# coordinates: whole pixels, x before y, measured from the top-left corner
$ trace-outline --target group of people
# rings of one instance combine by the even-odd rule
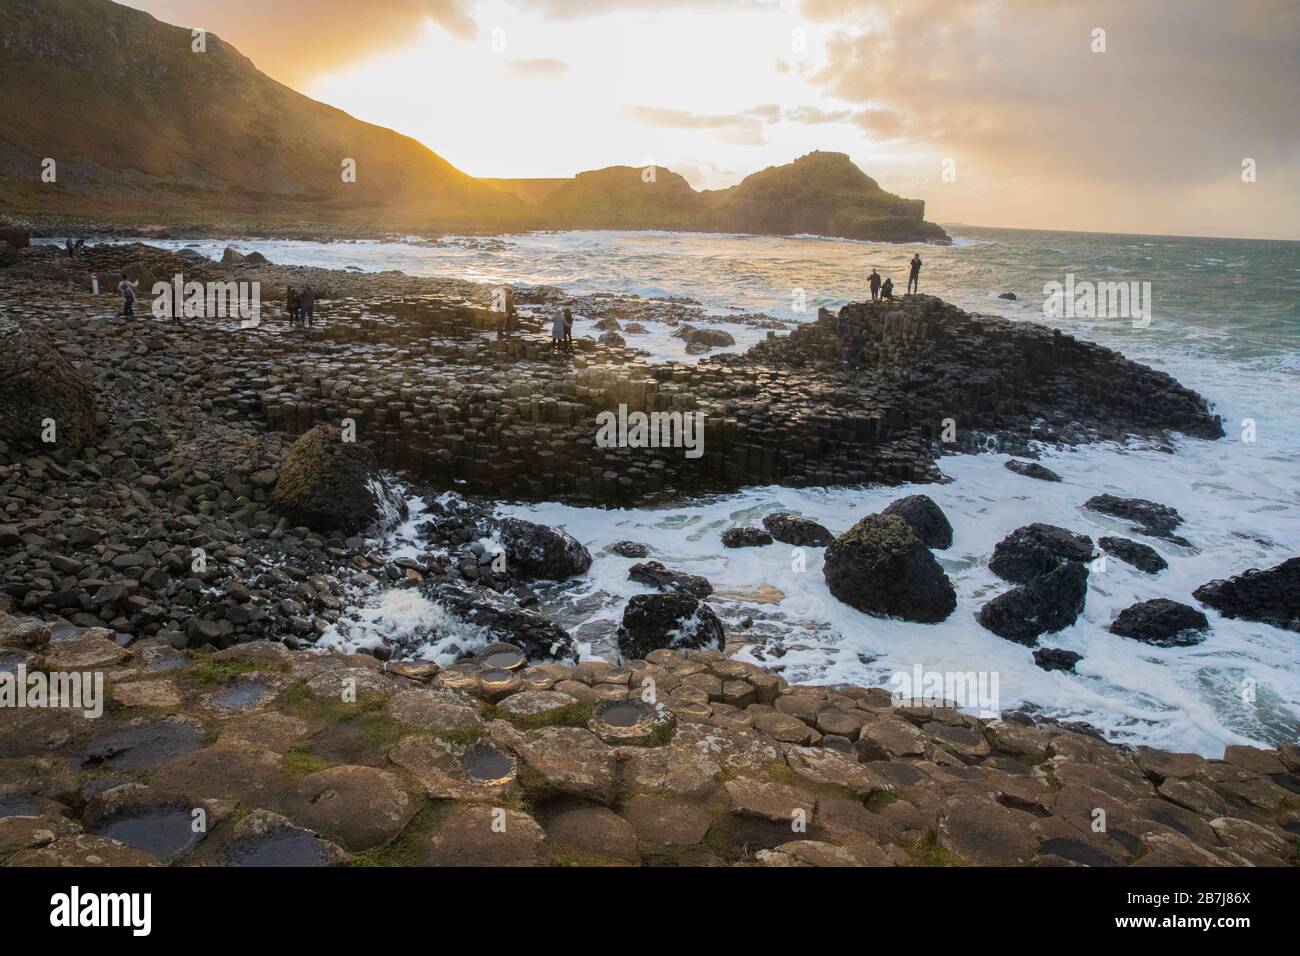
[[[882,278],[874,266],[868,278],[872,302],[887,300],[892,302],[894,285],[891,278]],[[919,292],[919,275],[923,263],[918,252],[910,260],[907,293]]]
[[[314,306],[317,298],[316,293],[312,286],[308,284],[301,290],[289,285],[286,290],[286,310],[291,324],[301,320],[307,326],[312,326],[314,317]]]
[[[555,307],[552,318],[552,351],[562,350],[572,352],[573,348],[572,334],[573,322],[572,310],[567,306],[562,309]]]
[[[69,257],[79,257],[84,254],[85,244],[85,240],[80,238],[75,240],[68,238],[65,241],[64,249]]]

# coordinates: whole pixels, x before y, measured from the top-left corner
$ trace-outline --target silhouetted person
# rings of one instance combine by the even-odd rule
[[[286,310],[290,323],[293,324],[299,319],[301,307],[301,298],[300,294],[296,288],[289,285],[286,289]]]
[[[881,288],[881,296],[882,300],[886,300],[893,301],[893,285],[892,278],[886,278]]]
[[[919,292],[919,277],[921,269],[923,263],[918,253],[915,253],[910,261],[909,268],[909,275],[907,287],[907,293]]]
[[[563,340],[565,348],[572,353],[573,350],[573,342],[572,338],[573,318],[571,308],[566,306],[563,311],[564,325],[564,331]]]
[[[85,243],[85,239],[77,239],[74,244],[73,249],[75,256],[79,257],[84,255]]]
[[[869,277],[869,284],[872,300],[873,302],[878,300],[881,283],[881,277],[874,267]]]
[[[118,288],[123,298],[123,318],[129,318],[133,317],[133,307],[135,298],[134,289],[126,274],[122,274]]]
[[[313,324],[313,312],[316,299],[316,294],[312,286],[309,284],[304,287],[300,297],[301,311],[305,325],[309,327]]]

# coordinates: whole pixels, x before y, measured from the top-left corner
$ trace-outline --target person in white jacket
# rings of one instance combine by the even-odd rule
[[[565,328],[563,310],[557,306],[552,310],[552,350],[557,351],[561,349],[563,343]]]

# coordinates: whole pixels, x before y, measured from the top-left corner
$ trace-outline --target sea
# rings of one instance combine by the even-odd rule
[[[760,312],[793,323],[867,296],[867,276],[874,267],[903,291],[912,254],[923,257],[920,288],[972,312],[1050,325],[1168,373],[1206,397],[1225,423],[1226,437],[1041,449],[1041,462],[1064,478],[1058,485],[1008,472],[1002,452],[944,457],[940,467],[952,481],[940,485],[801,489],[767,486],[653,507],[609,511],[550,503],[503,503],[499,511],[565,529],[588,547],[595,559],[589,573],[544,595],[576,633],[609,633],[629,597],[646,589],[626,578],[631,561],[604,550],[619,539],[641,540],[666,566],[706,576],[723,597],[730,622],[742,614],[787,633],[778,653],[741,651],[793,682],[901,687],[903,675],[995,675],[999,712],[1028,708],[1051,718],[1088,723],[1116,742],[1217,756],[1230,744],[1300,740],[1300,633],[1223,617],[1209,607],[1210,632],[1195,646],[1161,648],[1112,634],[1106,627],[1128,605],[1158,596],[1193,605],[1197,585],[1300,555],[1300,242],[995,229],[952,225],[952,246],[884,244],[811,236],[789,238],[665,232],[547,232],[434,246],[419,238],[320,242],[244,238],[157,241],[168,249],[191,246],[218,259],[227,244],[283,264],[458,278],[493,284],[552,285],[574,294],[601,292],[694,299],[708,308],[744,349],[767,332],[727,317]],[[788,510],[809,516],[838,533],[900,496],[927,493],[943,508],[954,528],[954,545],[935,554],[957,590],[957,609],[944,623],[927,625],[869,617],[838,602],[825,587],[819,549],[796,556],[787,545],[731,550],[720,547],[719,533],[732,524],[755,524],[769,511]],[[1039,669],[1027,648],[986,632],[974,619],[979,606],[1009,586],[986,568],[995,544],[1011,530],[1042,521],[1096,537],[1116,534],[1147,542],[1165,557],[1170,568],[1153,577],[1112,558],[1092,568],[1084,613],[1075,624],[1038,642],[1084,655],[1072,673]],[[445,630],[449,637],[431,640],[426,652],[446,659],[465,642],[440,609],[407,595],[371,595],[355,610],[361,622],[332,643],[355,647],[407,629]],[[1150,499],[1177,508],[1190,549],[1132,534],[1126,523],[1082,509],[1084,500],[1101,493]],[[1117,316],[1052,307],[1054,284],[1131,283],[1145,310]],[[663,328],[628,340],[664,360],[694,361]],[[411,546],[413,521],[386,542],[394,550]],[[583,640],[584,655],[607,655],[607,642]],[[575,334],[586,333],[592,321],[578,315]]]

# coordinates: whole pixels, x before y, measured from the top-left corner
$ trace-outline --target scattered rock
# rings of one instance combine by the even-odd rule
[[[1027,477],[1052,482],[1062,482],[1061,476],[1039,463],[1023,461],[1018,459],[1010,459],[1003,463],[1007,469],[1017,474]]]
[[[1143,499],[1118,497],[1107,493],[1089,499],[1082,505],[1085,509],[1134,522],[1136,532],[1164,539],[1183,546],[1190,547],[1190,542],[1172,533],[1184,520],[1174,508]]]
[[[776,541],[800,547],[827,547],[834,541],[834,535],[822,525],[805,517],[784,512],[775,512],[764,515],[762,522],[764,527]]]
[[[1081,562],[1089,560],[1093,553],[1093,544],[1089,537],[1071,532],[1066,529],[1041,523],[1034,523],[1017,529],[1000,541],[995,547],[989,566],[996,575],[1014,583],[1024,584],[1059,567],[1066,562]]]
[[[344,442],[340,428],[321,422],[295,441],[279,467],[274,490],[275,503],[290,520],[318,531],[355,534],[389,528],[406,515],[406,503],[377,471],[374,455],[365,445],[355,441]]]
[[[1073,624],[1083,610],[1086,597],[1088,572],[1085,565],[1075,562],[1068,562],[1026,584],[1018,586],[986,603],[976,615],[981,625],[1003,638],[1031,646],[1041,634],[1059,631]]]
[[[587,572],[593,560],[586,547],[566,532],[516,518],[509,517],[497,521],[495,525],[505,549],[508,569],[517,576],[550,580],[562,580]]]
[[[1067,650],[1055,648],[1039,648],[1033,650],[1033,658],[1036,665],[1047,671],[1059,670],[1073,672],[1077,662],[1083,659],[1083,655]]]
[[[1203,613],[1187,605],[1163,598],[1158,598],[1137,603],[1121,611],[1108,629],[1112,633],[1159,646],[1191,646],[1204,640],[1203,632],[1209,628],[1209,621]]]
[[[1118,537],[1103,537],[1098,540],[1099,547],[1106,553],[1149,574],[1155,574],[1166,569],[1169,565],[1164,558],[1149,545]]]
[[[0,317],[0,440],[22,447],[79,450],[97,433],[97,399],[92,382],[67,360],[56,345],[44,333],[23,327],[12,320]]]
[[[773,544],[773,536],[765,530],[749,527],[733,527],[725,530],[721,536],[721,541],[724,547],[731,548],[737,548],[763,546]]]
[[[1252,569],[1226,580],[1214,580],[1197,588],[1192,595],[1201,602],[1216,609],[1225,617],[1256,621],[1293,631],[1300,631],[1300,557],[1293,557],[1272,568],[1265,570]]]
[[[665,592],[675,591],[689,594],[701,600],[707,598],[714,591],[711,583],[702,576],[671,570],[656,560],[633,565],[629,570],[628,578]]]

